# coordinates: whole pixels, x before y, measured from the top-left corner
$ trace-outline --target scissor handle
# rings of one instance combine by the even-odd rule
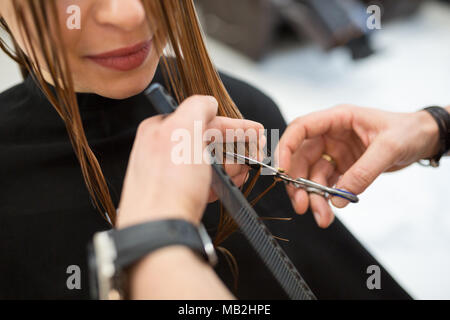
[[[305,190],[309,193],[314,193],[322,196],[326,198],[328,198],[330,195],[340,197],[353,203],[355,203],[359,202],[359,198],[355,195],[351,193],[344,190],[332,188],[329,188],[329,190],[322,189],[318,189],[313,187],[306,187]]]
[[[302,178],[298,178],[294,180],[289,178],[284,177],[286,182],[293,183],[297,187],[304,188],[308,192],[316,193],[327,198],[331,195],[331,196],[335,196],[340,197],[353,203],[359,202],[359,198],[354,194],[345,190],[338,189],[325,186],[315,182]]]
[[[331,189],[329,193],[330,194],[334,196],[340,197],[349,201],[353,203],[357,203],[359,202],[359,198],[354,194],[350,192],[343,190],[340,189],[330,188]]]

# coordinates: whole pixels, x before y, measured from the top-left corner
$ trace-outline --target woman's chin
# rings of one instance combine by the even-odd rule
[[[139,94],[145,90],[149,85],[153,79],[154,73],[150,75],[146,74],[145,76],[139,77],[128,77],[122,80],[106,80],[98,83],[92,91],[96,94],[107,98],[120,100],[129,98]]]
[[[127,84],[129,85],[128,87],[120,86],[106,88],[97,94],[107,98],[120,100],[129,98],[139,94],[147,88],[151,81],[151,78],[150,81],[141,84],[131,83],[134,85]]]

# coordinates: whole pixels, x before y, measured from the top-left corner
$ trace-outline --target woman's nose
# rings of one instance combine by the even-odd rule
[[[95,16],[97,21],[100,24],[110,25],[124,30],[125,31],[131,31],[142,24],[146,18],[145,10],[141,1],[142,0],[98,0]]]

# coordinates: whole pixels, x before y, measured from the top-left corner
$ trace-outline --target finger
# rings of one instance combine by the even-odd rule
[[[234,143],[228,143],[224,144],[220,143],[215,143],[210,146],[214,147],[216,154],[220,153],[235,154],[244,155],[252,159],[259,161],[263,161],[267,155],[264,149],[265,139],[263,135],[261,139],[258,143],[256,142],[252,142],[240,143],[242,142]],[[243,164],[246,162],[240,158],[235,158],[231,156],[226,156],[224,162],[228,164]]]
[[[316,112],[298,118],[289,125],[280,140],[275,153],[278,158],[276,161],[280,167],[284,167],[288,171],[291,167],[291,156],[297,151],[304,141],[305,139],[312,138],[325,134],[331,126],[333,120],[333,115],[331,110]]]
[[[235,119],[217,116],[209,123],[205,138],[208,143],[226,143],[221,148],[226,152],[236,152],[240,154],[245,154],[252,158],[258,158],[262,153],[266,140],[264,133],[264,128],[262,124],[254,121],[243,119]]]
[[[352,148],[345,143],[341,141],[327,137],[325,137],[325,151],[321,155],[321,156],[325,153],[332,157],[332,158],[336,164],[336,171],[343,173],[349,169],[357,159],[352,152]]]
[[[156,129],[157,125],[158,124],[162,122],[165,116],[159,115],[156,116],[150,117],[144,120],[140,123],[138,128],[137,131],[137,135],[141,135],[149,131],[152,131]]]
[[[259,161],[262,161],[266,158],[267,154],[266,155],[265,147],[267,143],[267,139],[265,135],[263,133],[260,137],[258,146],[258,150],[257,154],[255,158]],[[248,155],[251,157],[254,155],[250,154]],[[251,153],[251,150],[250,151]]]
[[[253,121],[242,119],[234,119],[223,117],[216,117],[208,124],[207,133],[208,142],[222,143],[226,143],[226,151],[231,152],[235,147],[237,142],[242,142],[242,144],[237,146],[242,149],[239,153],[245,152],[246,146],[244,142],[248,143],[248,147],[253,149],[254,156],[257,156],[257,147],[264,129],[262,125]]]
[[[287,193],[291,200],[292,205],[294,209],[297,214],[304,214],[307,210],[309,206],[309,199],[308,195],[305,190],[300,188],[296,188],[289,184],[286,187]],[[304,157],[298,157],[295,162],[295,170],[289,174],[294,177],[308,177],[309,167],[308,160]],[[301,152],[308,148],[303,149],[302,147]]]
[[[304,214],[308,210],[309,204],[309,199],[308,195],[305,190],[300,188],[296,188],[289,184],[286,186],[286,190],[292,203],[292,206],[297,214]],[[302,155],[306,154],[310,154],[310,149],[306,142],[304,147],[302,147],[297,154],[294,155],[295,166],[294,163],[290,173],[288,174],[292,177],[303,177],[307,178],[309,173],[309,162],[307,158]]]
[[[328,186],[333,187],[335,186],[341,175],[336,169],[335,171],[329,179],[328,182]]]
[[[339,125],[343,128],[351,128],[351,121],[352,113],[350,107],[340,107],[312,113],[294,120],[288,127],[281,138],[276,150],[276,162],[283,168],[289,170],[291,166],[291,155],[300,147],[304,140],[314,138],[323,135],[329,131],[335,122],[339,122]]]
[[[240,129],[247,130],[254,130],[258,135],[260,130],[264,130],[264,126],[257,122],[249,120],[243,119],[235,119],[221,116],[217,116],[208,124],[208,128],[217,129],[225,133],[227,129],[234,130]]]
[[[243,172],[238,175],[231,178],[231,179],[233,182],[237,187],[241,187],[244,184],[247,177],[247,172]]]
[[[327,200],[323,197],[317,194],[312,193],[308,196],[310,197],[311,210],[313,214],[317,224],[321,228],[326,229],[331,225],[334,220],[334,214]]]
[[[308,210],[309,204],[309,197],[307,193],[304,189],[296,188],[291,185],[287,185],[286,188],[288,194],[291,200],[292,205],[294,210],[297,214],[302,215]]]
[[[189,138],[182,143],[190,143],[191,150],[190,155],[192,163],[201,164],[207,164],[210,160],[210,156],[205,148],[208,144],[203,138],[207,125],[215,118],[218,108],[218,102],[214,97],[208,96],[198,96],[200,95],[190,97],[181,103],[177,110],[166,118],[164,131],[166,135],[170,135],[171,139],[178,134],[183,135],[187,134],[181,130],[188,130]]]
[[[234,177],[241,174],[246,173],[249,171],[249,167],[247,165],[237,164],[227,164],[227,162],[224,166],[224,168],[229,177]]]
[[[193,127],[195,121],[201,121],[203,128],[206,128],[212,120],[216,117],[218,108],[218,102],[214,97],[210,96],[205,96],[197,95],[188,98],[180,104],[175,113],[167,118],[169,121],[173,121],[180,125],[188,129]]]
[[[323,152],[324,145],[322,139],[318,138],[318,139],[307,139],[292,157],[292,165],[291,169],[288,173],[291,177],[298,178],[298,177],[309,178],[309,169],[320,157]],[[296,188],[291,185],[287,187],[287,192],[291,200],[293,207],[297,214],[304,214],[307,210],[309,206],[309,197],[305,190],[300,188]]]
[[[392,166],[398,156],[400,146],[391,140],[378,137],[368,148],[366,151],[341,178],[337,183],[336,187],[353,193],[357,195],[361,193],[382,173]],[[346,200],[338,197],[333,197],[332,200],[333,205],[339,208],[345,207],[348,203]]]
[[[334,219],[334,215],[328,203],[327,199],[322,196],[312,193],[310,195],[310,206],[317,224],[322,228],[326,228],[332,223]],[[329,162],[322,158],[320,158],[313,167],[311,172],[310,179],[313,181],[323,185],[329,185],[329,180],[333,175],[335,171],[335,167]]]

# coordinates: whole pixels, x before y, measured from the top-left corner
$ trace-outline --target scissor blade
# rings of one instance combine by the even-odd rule
[[[246,164],[250,166],[256,166],[268,169],[276,176],[284,181],[293,185],[297,188],[303,188],[309,192],[313,192],[328,198],[329,195],[336,196],[343,198],[353,203],[357,203],[359,200],[357,196],[347,191],[328,187],[312,181],[303,178],[299,178],[295,179],[287,175],[282,173],[273,167],[268,165],[264,163],[240,154],[225,152],[225,155],[230,158],[243,161]]]
[[[246,164],[250,166],[257,166],[268,169],[269,170],[275,174],[278,174],[278,170],[277,170],[273,167],[262,162],[248,157],[240,154],[235,153],[225,152],[225,154],[228,158],[232,158],[235,160],[240,160],[244,162]]]

